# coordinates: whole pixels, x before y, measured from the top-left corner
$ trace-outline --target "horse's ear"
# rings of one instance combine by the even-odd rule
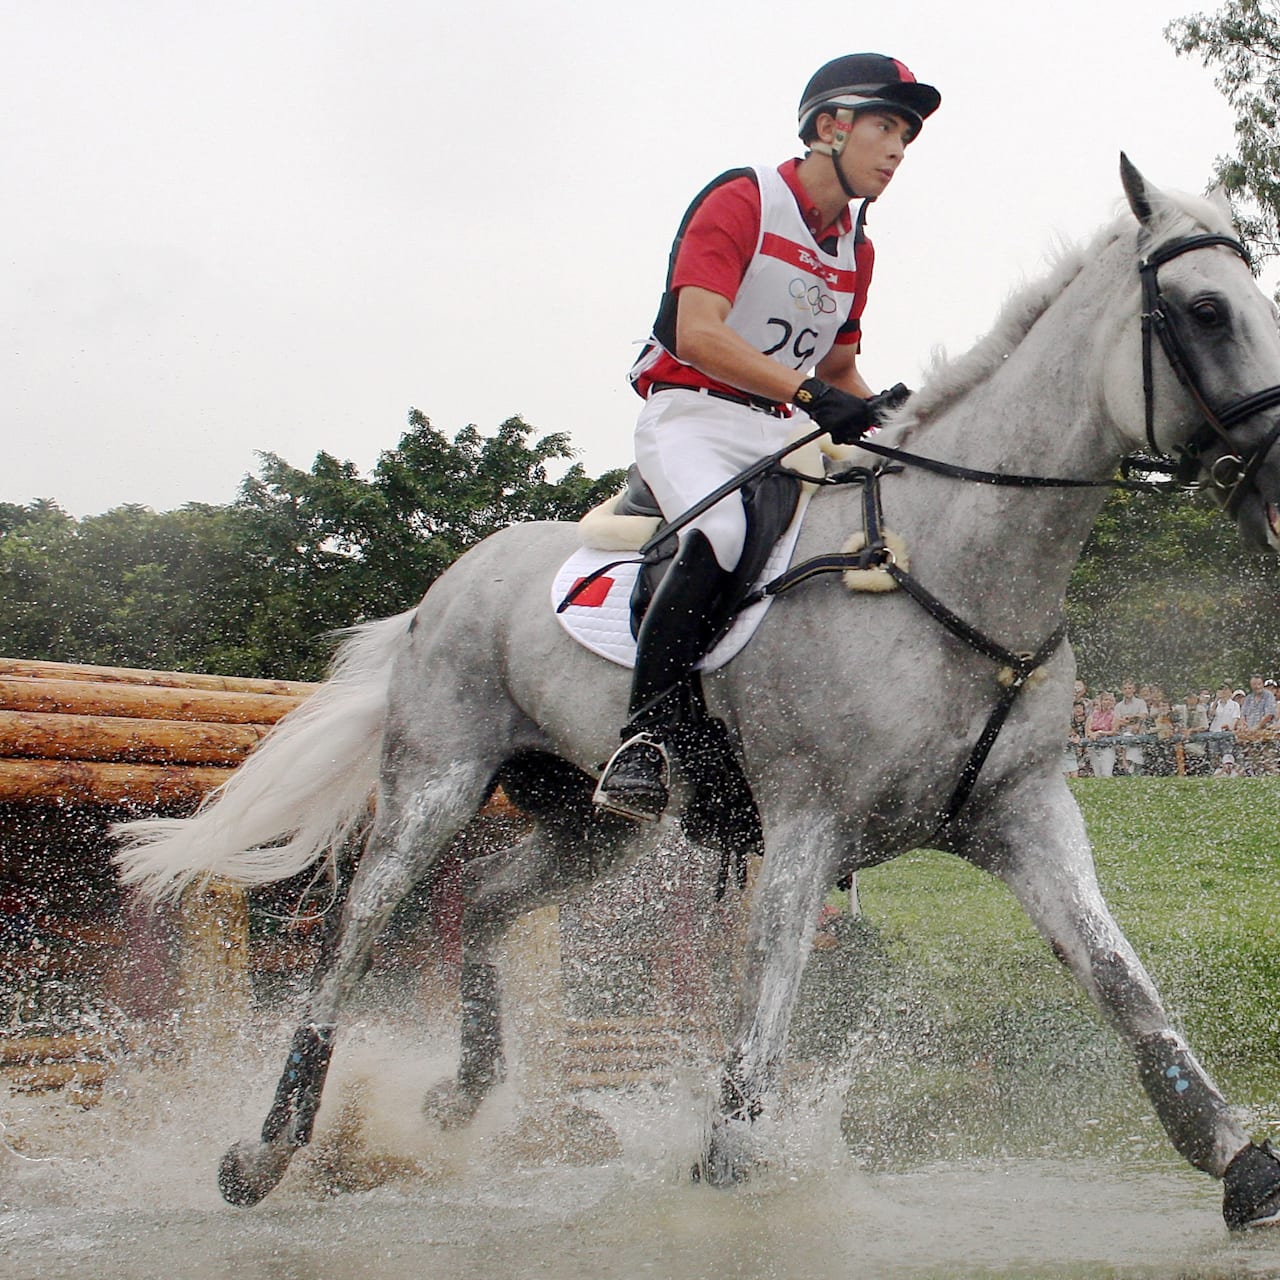
[[[1138,221],[1145,226],[1150,223],[1154,212],[1146,181],[1124,152],[1120,153],[1120,169],[1123,186],[1131,209]]]

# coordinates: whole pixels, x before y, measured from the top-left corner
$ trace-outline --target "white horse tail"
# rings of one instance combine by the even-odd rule
[[[125,841],[115,857],[123,884],[135,886],[143,897],[155,902],[177,899],[189,884],[219,876],[244,885],[260,885],[288,878],[327,855],[332,860],[340,843],[365,821],[377,776],[386,716],[386,700],[393,658],[407,635],[412,611],[352,628],[335,656],[329,680],[277,724],[228,780],[205,797],[196,812],[188,818],[146,819],[120,824],[114,829]]]

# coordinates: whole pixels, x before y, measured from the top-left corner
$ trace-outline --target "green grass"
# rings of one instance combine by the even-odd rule
[[[861,1150],[896,1159],[908,1148],[962,1152],[1066,1150],[1165,1152],[1164,1140],[1136,1083],[1129,1056],[1072,979],[1054,959],[1002,883],[947,855],[920,851],[859,876],[863,919],[846,927],[841,947],[814,955],[797,1019],[795,1048],[839,1064],[849,1075],[845,1127]],[[1095,846],[1099,878],[1109,905],[1160,989],[1172,1017],[1223,1090],[1258,1132],[1280,1133],[1280,780],[1150,779],[1083,780],[1073,785]]]

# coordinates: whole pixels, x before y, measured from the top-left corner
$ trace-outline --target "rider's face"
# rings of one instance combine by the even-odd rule
[[[864,198],[876,198],[886,189],[903,159],[912,131],[911,126],[906,120],[887,111],[872,110],[859,113],[855,118],[839,161],[852,189]]]

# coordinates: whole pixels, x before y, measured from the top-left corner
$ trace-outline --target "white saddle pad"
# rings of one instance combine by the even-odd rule
[[[636,644],[630,629],[630,598],[640,564],[633,562],[619,564],[591,584],[574,602],[556,616],[568,633],[587,649],[621,666],[634,667]],[[742,611],[722,639],[697,666],[708,673],[723,667],[745,647],[773,601],[770,596]],[[579,581],[606,565],[625,557],[625,552],[584,547],[575,552],[559,570],[552,584],[551,606],[554,611]],[[787,569],[798,538],[810,494],[807,489],[802,494],[790,526],[774,546],[756,585],[769,581]]]

